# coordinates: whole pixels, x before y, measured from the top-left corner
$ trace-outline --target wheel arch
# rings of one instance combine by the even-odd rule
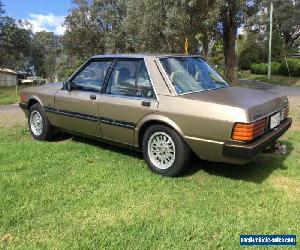
[[[149,116],[142,119],[138,124],[136,129],[135,140],[137,146],[141,147],[144,134],[147,129],[148,128],[153,125],[163,125],[168,127],[174,130],[175,131],[184,139],[184,135],[182,131],[178,125],[172,120],[167,117],[159,115],[152,115],[154,116]]]
[[[42,106],[43,106],[42,101],[36,96],[31,96],[28,100],[28,109],[33,105],[37,103],[38,103]]]

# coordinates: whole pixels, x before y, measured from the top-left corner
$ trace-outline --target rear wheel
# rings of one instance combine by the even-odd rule
[[[29,108],[28,121],[30,131],[34,139],[39,140],[50,140],[53,136],[53,128],[49,122],[45,112],[42,106],[38,103],[36,103]]]
[[[189,163],[191,153],[189,148],[179,135],[172,129],[166,126],[160,125],[153,125],[147,129],[144,135],[142,147],[144,158],[149,168],[155,173],[167,176],[176,176],[183,172]]]

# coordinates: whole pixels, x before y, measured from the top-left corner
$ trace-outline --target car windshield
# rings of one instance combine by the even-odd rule
[[[205,91],[215,89],[227,87],[229,86],[214,69],[205,62],[202,58],[198,57],[169,57],[160,59],[160,61],[164,69],[167,74],[177,93],[178,94],[183,94],[191,92]]]

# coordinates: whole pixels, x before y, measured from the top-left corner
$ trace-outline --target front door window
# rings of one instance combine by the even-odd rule
[[[99,92],[104,82],[104,80],[108,70],[111,63],[110,61],[95,61],[90,63],[73,78],[71,82],[71,88],[74,90],[78,90],[95,92]]]

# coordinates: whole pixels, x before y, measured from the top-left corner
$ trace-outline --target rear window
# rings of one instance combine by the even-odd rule
[[[227,87],[229,86],[215,70],[205,61],[199,57],[169,57],[160,59],[160,63],[162,64],[164,70],[168,76],[175,89],[178,94],[182,94],[192,92],[204,91],[221,88]]]

